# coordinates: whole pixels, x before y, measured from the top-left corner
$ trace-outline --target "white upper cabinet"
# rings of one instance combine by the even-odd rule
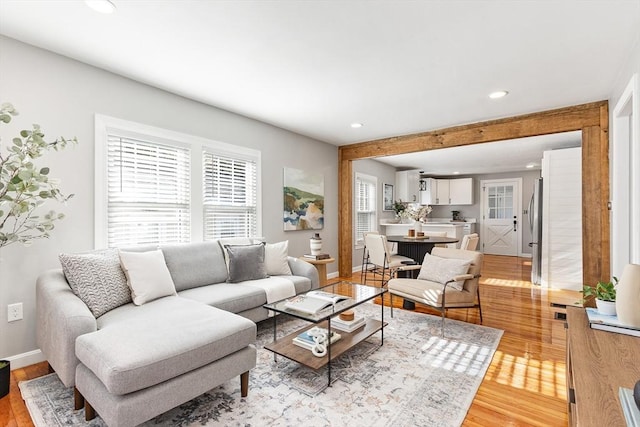
[[[420,203],[423,205],[435,205],[437,196],[437,183],[435,179],[431,178],[422,178],[421,180],[424,186],[424,190],[420,190]]]
[[[447,179],[424,178],[425,184],[425,190],[420,192],[420,203],[431,205],[473,205],[473,178]]]
[[[449,204],[454,205],[473,205],[473,178],[461,178],[459,179],[455,179],[449,180]]]
[[[401,171],[396,173],[396,190],[394,196],[395,200],[401,200],[404,202],[419,202],[419,171]]]
[[[443,179],[436,179],[436,200],[435,205],[449,205],[450,189],[449,180]]]

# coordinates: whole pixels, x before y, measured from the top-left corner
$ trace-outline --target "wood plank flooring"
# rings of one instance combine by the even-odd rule
[[[463,424],[465,426],[567,426],[565,374],[565,338],[564,321],[554,319],[554,312],[562,310],[551,309],[550,302],[570,304],[578,300],[579,295],[565,292],[560,293],[534,286],[529,282],[530,272],[530,259],[496,256],[485,256],[481,281],[481,296],[483,311],[484,325],[504,330],[504,334],[494,357]],[[47,374],[47,363],[41,363],[12,371],[11,393],[0,400],[0,426],[22,427],[33,426],[17,386],[18,382]],[[449,310],[448,317],[474,323],[480,323],[476,309]],[[432,314],[439,312],[418,304],[415,311]],[[395,297],[393,305],[399,308],[403,302]],[[348,279],[359,281],[359,273]],[[384,304],[390,304],[387,297]]]

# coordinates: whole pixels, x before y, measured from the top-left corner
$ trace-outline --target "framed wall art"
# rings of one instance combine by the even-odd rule
[[[383,184],[383,210],[386,211],[393,211],[394,209],[394,202],[393,185],[391,184],[385,184],[387,183]]]
[[[283,187],[283,219],[285,231],[300,230],[314,230],[323,229],[324,225],[324,175],[292,168],[284,168]]]

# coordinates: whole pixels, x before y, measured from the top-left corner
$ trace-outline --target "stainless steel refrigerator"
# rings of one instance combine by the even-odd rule
[[[529,220],[532,239],[529,245],[532,249],[532,259],[531,282],[536,285],[541,285],[541,264],[542,258],[541,254],[542,228],[542,202],[543,178],[535,179],[534,185],[534,189],[529,206]]]

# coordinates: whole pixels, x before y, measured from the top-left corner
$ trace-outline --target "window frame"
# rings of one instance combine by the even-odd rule
[[[108,248],[108,143],[107,139],[109,132],[121,134],[124,136],[152,142],[189,147],[191,151],[190,165],[191,169],[190,209],[191,217],[191,225],[190,242],[204,242],[204,228],[203,155],[204,151],[246,159],[250,158],[255,160],[256,166],[256,236],[262,236],[262,204],[261,173],[261,151],[166,129],[99,114],[95,114],[95,157],[94,164],[95,174],[94,217],[95,221],[94,232],[94,249]]]
[[[355,249],[360,249],[364,247],[364,242],[362,238],[358,239],[358,213],[360,212],[358,208],[359,204],[359,196],[358,181],[362,181],[370,183],[374,186],[373,187],[370,192],[370,196],[373,200],[372,204],[373,208],[370,212],[373,213],[370,224],[371,226],[370,231],[378,231],[378,199],[377,195],[379,183],[378,182],[378,178],[374,176],[358,172],[356,172],[354,181],[354,216],[353,214],[354,221],[353,228],[354,232],[353,239]]]

